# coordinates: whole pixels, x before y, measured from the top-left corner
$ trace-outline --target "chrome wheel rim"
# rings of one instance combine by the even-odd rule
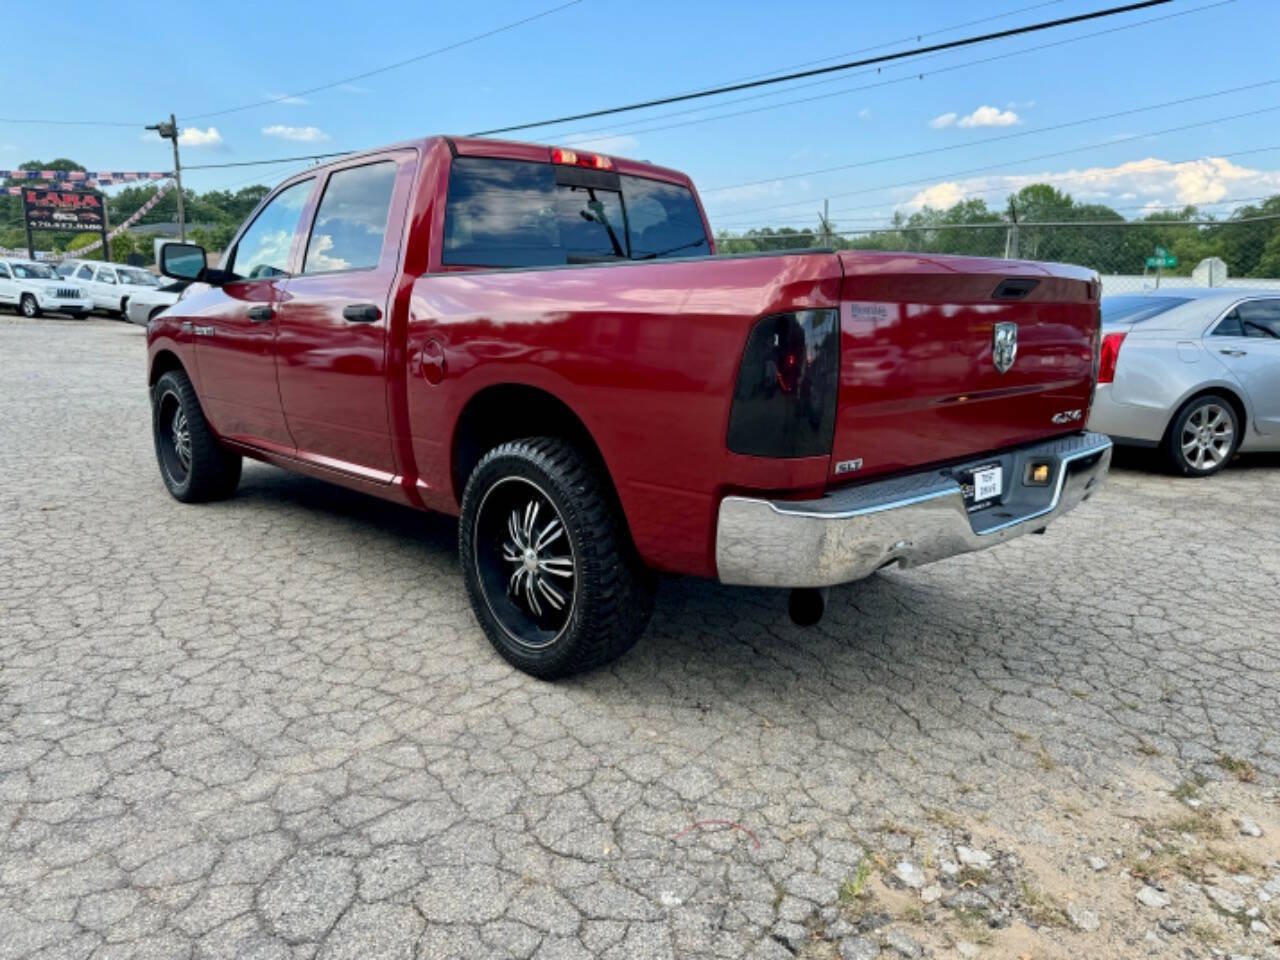
[[[190,425],[180,399],[174,391],[168,390],[159,398],[156,418],[157,440],[157,450],[164,470],[173,483],[179,486],[187,481],[192,461],[192,446]]]
[[[33,318],[36,312],[35,303],[30,297],[27,297],[22,300],[22,311],[23,315],[29,318]]]
[[[576,605],[578,578],[576,554],[564,520],[551,498],[538,484],[524,477],[506,477],[489,487],[476,511],[473,533],[473,552],[477,576],[487,607],[506,635],[520,647],[537,651],[556,642],[569,626]]]
[[[1180,447],[1183,458],[1188,465],[1199,470],[1208,470],[1220,466],[1230,453],[1234,438],[1234,429],[1231,416],[1223,406],[1217,403],[1208,403],[1195,408],[1184,422],[1180,438]]]

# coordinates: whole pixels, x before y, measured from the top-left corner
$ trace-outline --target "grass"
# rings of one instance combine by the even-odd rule
[[[961,868],[956,878],[960,885],[971,885],[976,886],[987,882],[990,876],[989,871],[975,866],[968,865]]]
[[[926,807],[925,812],[926,818],[930,821],[945,828],[953,830],[959,829],[962,822],[958,816],[950,811],[937,807]]]
[[[1056,761],[1042,744],[1037,753],[1037,763],[1040,769],[1047,772],[1055,769],[1058,765]]]
[[[1141,742],[1137,748],[1137,752],[1145,756],[1149,756],[1153,757],[1162,755],[1158,747],[1146,742]]]
[[[920,906],[913,905],[904,909],[902,913],[902,918],[908,922],[918,924],[923,923],[924,919],[923,911]]]
[[[1070,922],[1063,905],[1051,895],[1032,887],[1024,880],[1021,884],[1022,898],[1026,908],[1027,917],[1035,926],[1064,927],[1069,926]]]
[[[1202,807],[1179,815],[1164,822],[1162,829],[1180,834],[1187,834],[1204,839],[1224,839],[1227,835],[1222,820],[1210,810]]]
[[[852,877],[846,877],[839,889],[839,899],[842,904],[851,905],[866,896],[868,892],[868,885],[871,875],[871,864],[868,858],[864,855],[860,860]]]
[[[1171,792],[1171,796],[1175,799],[1184,803],[1188,800],[1198,798],[1201,787],[1206,783],[1201,777],[1198,776],[1191,780],[1182,780]]]
[[[986,916],[981,912],[964,909],[959,909],[954,912],[953,916],[964,936],[964,939],[979,945],[991,945],[995,940],[988,924]]]
[[[1224,754],[1218,757],[1216,761],[1217,766],[1233,775],[1240,783],[1251,783],[1255,782],[1257,774],[1256,768],[1247,760],[1233,757]]]
[[[1201,922],[1194,922],[1188,927],[1188,931],[1194,938],[1207,946],[1212,946],[1220,944],[1222,939],[1222,935],[1218,929],[1208,924]]]

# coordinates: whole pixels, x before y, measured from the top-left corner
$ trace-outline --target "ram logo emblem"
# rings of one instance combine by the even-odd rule
[[[994,365],[999,373],[1005,373],[1013,366],[1017,353],[1017,324],[1012,322],[999,322],[994,325],[992,341],[992,356]]]
[[[1083,411],[1079,409],[1073,409],[1059,412],[1053,415],[1051,419],[1052,423],[1060,425],[1080,421],[1083,415]]]

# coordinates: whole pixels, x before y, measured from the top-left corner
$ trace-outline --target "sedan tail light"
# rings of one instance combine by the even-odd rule
[[[1124,332],[1106,334],[1102,340],[1098,376],[1098,383],[1110,383],[1114,381],[1119,352],[1126,335]]]

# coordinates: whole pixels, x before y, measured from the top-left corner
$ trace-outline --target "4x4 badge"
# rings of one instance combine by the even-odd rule
[[[1011,368],[1015,361],[1017,353],[1017,324],[1012,322],[999,322],[994,325],[992,345],[992,356],[994,365],[998,372],[1005,373]]]

